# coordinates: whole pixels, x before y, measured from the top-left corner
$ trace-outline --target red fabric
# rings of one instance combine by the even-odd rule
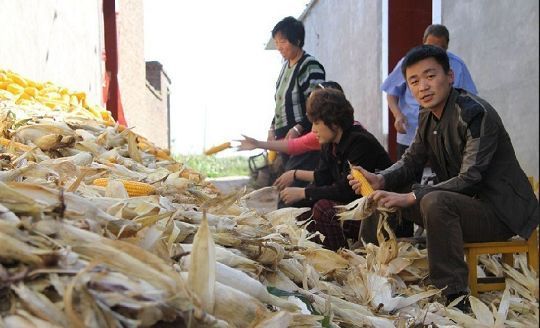
[[[315,150],[320,150],[320,145],[317,138],[313,132],[310,132],[300,137],[291,139],[288,139],[288,151],[290,155],[296,155]]]
[[[317,138],[314,133],[310,131],[310,132],[298,138],[288,139],[288,144],[287,144],[289,155],[296,155],[304,153],[309,151],[320,150],[321,148]],[[362,126],[359,121],[354,121],[354,125],[358,125]]]
[[[104,78],[103,88],[102,93],[103,103],[106,104],[108,103],[110,90],[111,86],[111,82],[114,83],[116,82],[117,88],[117,102],[116,115],[110,110],[109,110],[116,121],[117,122],[127,127],[128,126],[125,117],[122,104],[119,84],[118,83],[118,79],[112,79],[111,77],[112,73],[110,71],[106,71]]]

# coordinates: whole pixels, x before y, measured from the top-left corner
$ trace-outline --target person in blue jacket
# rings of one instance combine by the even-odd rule
[[[381,90],[387,94],[387,99],[388,105],[394,117],[394,126],[397,132],[397,159],[399,160],[413,140],[418,124],[419,105],[411,93],[401,72],[402,58],[398,63],[394,69],[388,76],[381,86]],[[451,52],[447,51],[450,39],[449,32],[445,25],[434,24],[427,27],[424,33],[423,40],[423,44],[439,46],[447,52],[450,63],[450,67],[454,73],[454,82],[453,87],[463,89],[475,95],[478,93],[468,69],[463,60]]]

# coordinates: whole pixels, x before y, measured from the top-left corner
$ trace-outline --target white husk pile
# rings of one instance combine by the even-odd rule
[[[308,209],[287,208],[264,214],[246,206],[257,194],[220,195],[202,176],[171,159],[159,158],[137,146],[136,134],[75,113],[51,110],[41,105],[17,105],[9,100],[0,100],[0,136],[31,146],[26,152],[13,145],[0,146],[0,327],[158,327],[167,323],[179,327],[362,327],[403,327],[431,325],[441,327],[522,327],[538,325],[538,277],[525,264],[523,257],[517,257],[517,269],[502,266],[497,258],[483,258],[484,271],[506,276],[506,291],[482,294],[480,299],[471,298],[474,314],[466,316],[456,308],[445,307],[437,301],[440,290],[421,285],[427,274],[426,251],[405,242],[397,242],[382,220],[380,231],[387,229],[392,238],[386,240],[380,235],[380,247],[369,244],[360,249],[332,252],[311,241],[312,236],[294,218]],[[148,182],[157,188],[157,194],[129,198],[121,183],[110,183],[107,188],[94,186],[92,180],[102,177]],[[359,218],[358,213],[349,212],[349,219]],[[346,209],[355,211],[355,203]]]

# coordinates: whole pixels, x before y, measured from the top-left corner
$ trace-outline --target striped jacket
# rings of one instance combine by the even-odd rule
[[[306,133],[311,130],[311,124],[307,118],[306,113],[306,102],[307,98],[315,86],[319,83],[325,81],[325,71],[323,66],[312,56],[304,52],[303,56],[299,60],[289,81],[289,85],[286,89],[285,98],[285,106],[282,108],[277,108],[272,122],[277,140],[283,138],[291,128],[297,124],[301,125]],[[288,64],[288,60],[283,66],[276,83],[276,102],[278,96],[277,92],[280,88],[280,82]]]

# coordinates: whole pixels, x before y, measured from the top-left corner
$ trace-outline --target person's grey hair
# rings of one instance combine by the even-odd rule
[[[450,39],[449,32],[447,28],[444,25],[440,24],[433,24],[428,26],[424,32],[423,41],[425,42],[427,38],[427,37],[431,35],[439,38],[444,37],[449,45]]]

